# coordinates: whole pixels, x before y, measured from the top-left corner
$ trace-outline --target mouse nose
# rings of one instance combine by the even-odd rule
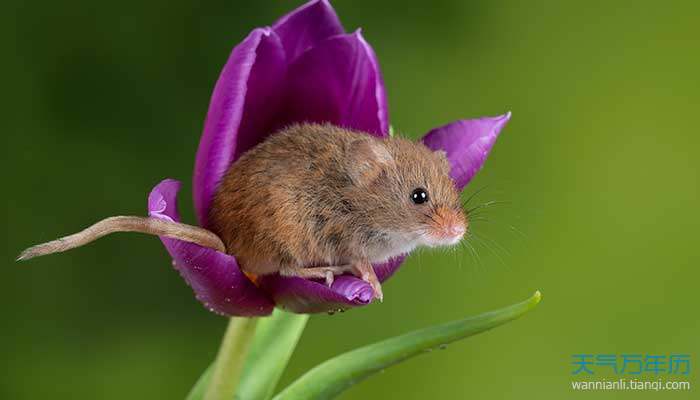
[[[459,241],[466,232],[466,222],[464,216],[460,213],[445,207],[438,207],[434,220],[437,224],[437,234],[450,242]]]
[[[465,225],[461,224],[454,224],[450,226],[446,228],[446,230],[449,235],[455,237],[459,237],[463,236],[466,231]]]

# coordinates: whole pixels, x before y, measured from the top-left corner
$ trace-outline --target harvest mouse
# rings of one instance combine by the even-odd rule
[[[351,273],[370,283],[378,300],[383,298],[380,284],[371,265],[408,252],[418,246],[440,246],[457,244],[466,231],[467,221],[454,184],[449,176],[450,166],[444,153],[432,151],[422,144],[397,137],[379,138],[327,124],[298,124],[283,129],[243,154],[229,169],[220,182],[210,209],[210,231],[196,226],[144,217],[121,216],[108,218],[76,234],[24,250],[18,259],[25,259],[66,250],[83,245],[112,232],[134,231],[170,237],[196,243],[235,255],[243,271],[250,275],[279,274],[314,279],[324,279],[329,286],[338,274]]]

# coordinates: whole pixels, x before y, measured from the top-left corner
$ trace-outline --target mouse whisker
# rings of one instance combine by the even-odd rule
[[[481,237],[480,238],[486,242],[490,243],[497,249],[503,253],[507,256],[512,256],[511,252],[505,247],[497,242],[496,240],[490,238],[482,233],[478,235]]]
[[[507,268],[508,268],[508,265],[503,257],[497,250],[504,252],[506,256],[510,256],[510,253],[503,247],[498,244],[492,240],[488,239],[482,235],[474,234],[474,239],[488,250],[496,257],[500,264]]]
[[[462,203],[463,207],[466,207],[469,203],[472,200],[476,198],[476,196],[488,187],[488,185],[485,185],[478,189],[474,192]]]
[[[464,211],[468,214],[470,214],[474,211],[481,209],[483,209],[500,205],[507,205],[512,204],[511,202],[507,201],[498,201],[492,200],[494,201],[489,201],[472,207]]]
[[[484,216],[490,215],[489,212],[489,210],[481,209],[483,210],[478,210],[477,212],[469,214],[467,214],[469,220],[476,220],[476,218],[484,218]]]
[[[461,241],[461,243],[460,244],[464,246],[468,251],[476,263],[478,269],[479,268],[480,268],[482,264],[481,259],[476,249],[468,238],[468,239]]]

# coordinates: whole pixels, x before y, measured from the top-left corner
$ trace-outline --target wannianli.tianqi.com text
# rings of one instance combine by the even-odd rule
[[[573,390],[581,391],[592,390],[590,391],[607,390],[644,390],[659,391],[680,390],[678,391],[690,390],[691,386],[690,381],[670,381],[658,379],[659,380],[649,380],[627,379],[622,378],[617,380],[574,381],[571,381],[571,386]]]

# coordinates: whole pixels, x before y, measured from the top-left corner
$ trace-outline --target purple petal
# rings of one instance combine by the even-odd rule
[[[246,39],[234,48],[214,88],[196,158],[193,181],[195,209],[200,225],[206,227],[211,200],[221,178],[231,164],[239,155],[263,140],[277,125],[273,117],[277,112],[286,69],[286,59],[280,39],[275,32],[268,28],[261,28],[253,30]]]
[[[375,53],[358,30],[353,34],[336,36],[328,39],[301,55],[289,68],[285,101],[284,121],[288,123],[297,122],[327,122],[344,127],[368,132],[378,136],[386,136],[388,132],[388,111],[385,90]]]
[[[290,62],[297,58],[300,54],[324,40],[332,36],[345,33],[345,32],[334,9],[327,0],[319,0],[309,2],[279,19],[273,26],[273,28],[280,38],[286,52],[287,58]]]
[[[434,150],[444,150],[451,165],[451,176],[459,190],[463,189],[476,173],[480,170],[486,159],[501,130],[510,119],[511,113],[495,117],[486,117],[468,120],[460,120],[432,130],[423,137],[422,141],[428,147]]]
[[[403,255],[392,259],[382,264],[373,264],[374,269],[380,282],[383,282],[392,276],[401,265],[407,256],[408,255]]]
[[[373,290],[367,282],[353,276],[345,275],[337,277],[330,288],[321,282],[292,277],[284,277],[277,275],[273,275],[260,278],[260,287],[271,295],[278,307],[297,313],[307,313],[330,312],[366,305],[372,302],[374,294]],[[399,267],[406,256],[402,256],[382,264],[373,265],[378,278],[382,282],[386,281]]]
[[[263,276],[259,282],[262,289],[270,293],[278,307],[297,313],[307,313],[330,312],[370,304],[373,298],[373,290],[369,284],[355,277],[345,275],[337,277],[330,288],[323,283],[295,277],[285,277],[277,275]]]
[[[240,270],[234,257],[226,254],[191,243],[164,237],[160,238],[173,259],[173,265],[194,291],[197,299],[213,312],[230,316],[261,316],[270,314],[274,306],[271,300],[246,277]],[[156,218],[179,222],[179,214],[177,208],[177,196],[180,186],[178,181],[166,179],[153,188],[149,196],[148,203],[149,216]]]

